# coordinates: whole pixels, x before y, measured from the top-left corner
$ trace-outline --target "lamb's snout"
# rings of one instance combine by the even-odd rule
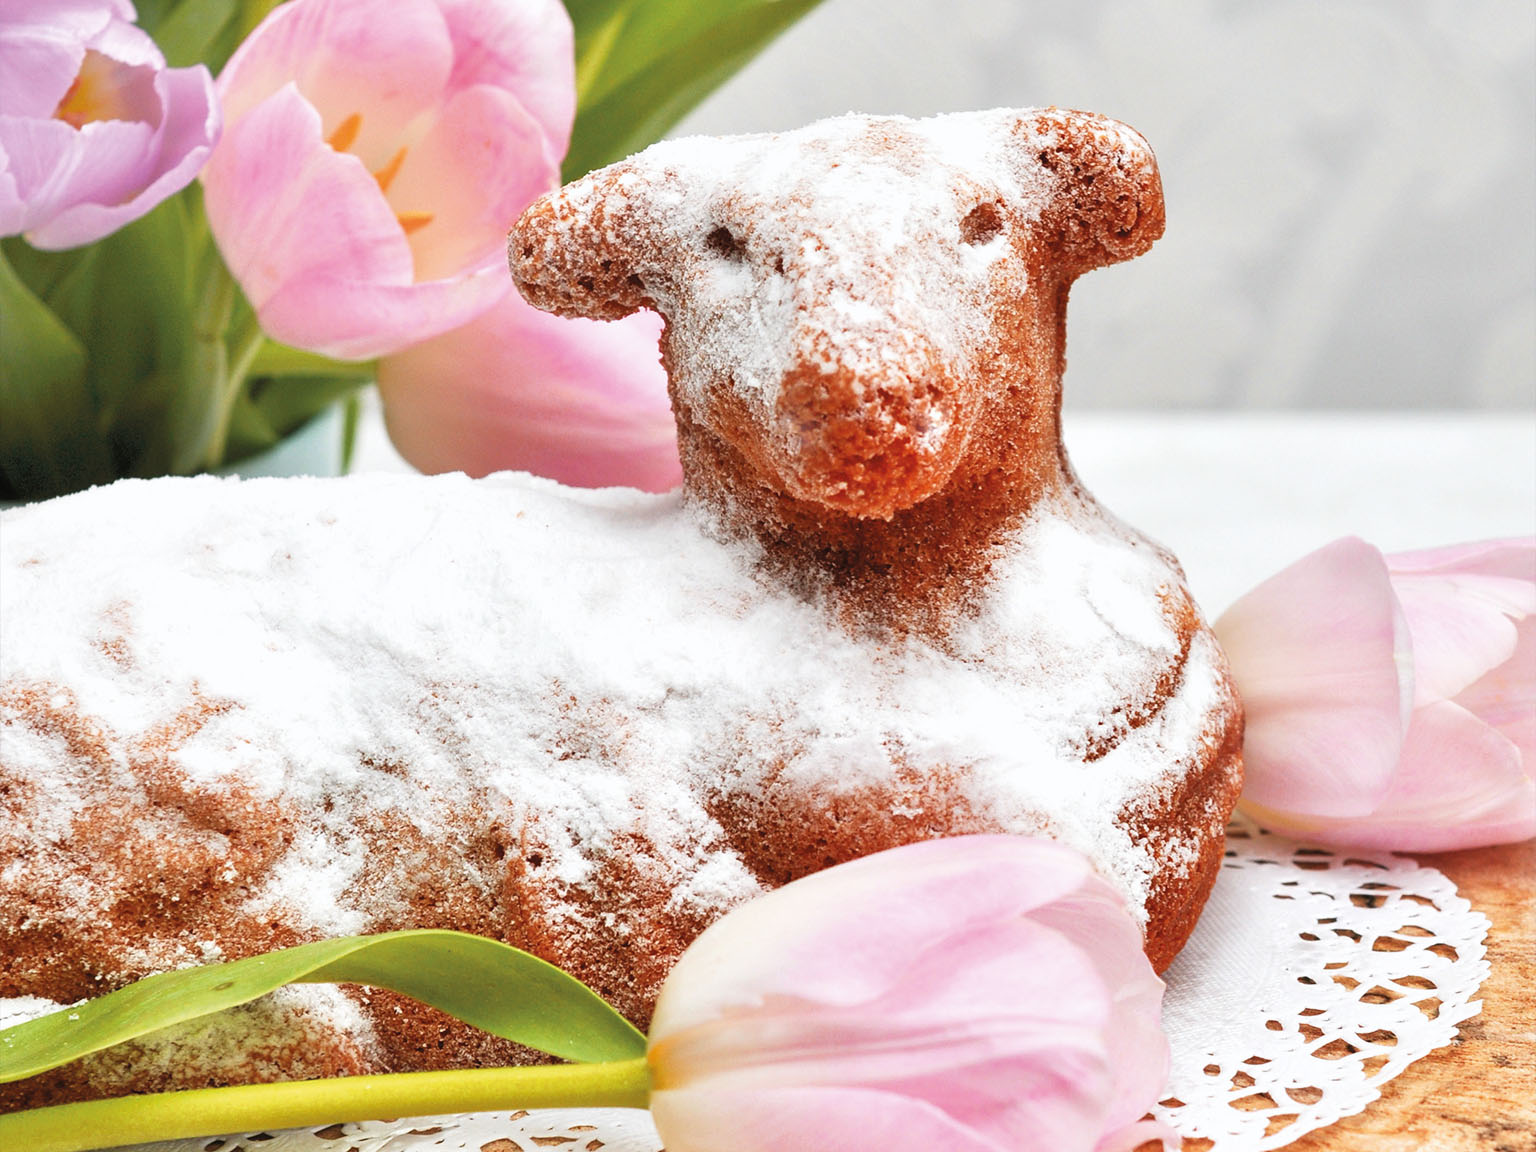
[[[789,494],[863,518],[887,518],[937,492],[948,480],[964,448],[971,417],[965,396],[935,354],[869,363],[851,359],[831,360],[816,355],[801,358],[781,382],[774,415],[783,451],[779,478]]]

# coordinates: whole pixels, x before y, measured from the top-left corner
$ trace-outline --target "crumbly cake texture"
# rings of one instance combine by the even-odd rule
[[[1113,121],[1052,109],[917,121],[846,119],[779,136],[665,143],[533,206],[510,238],[515,277],[536,304],[603,317],[646,305],[660,311],[686,474],[680,493],[579,492],[526,476],[132,481],[7,513],[0,531],[0,1015],[74,1001],[155,971],[346,933],[447,926],[506,939],[570,969],[643,1025],[670,962],[709,921],[758,892],[832,863],[913,840],[986,829],[1049,834],[1080,848],[1125,895],[1160,969],[1187,937],[1216,873],[1240,776],[1241,716],[1221,657],[1170,556],[1102,511],[1072,475],[1058,436],[1065,291],[1077,272],[1142,251],[1162,228],[1156,171],[1144,142]],[[527,1056],[380,990],[297,990],[276,1006],[1,1090],[0,1108],[120,1090],[509,1060]]]

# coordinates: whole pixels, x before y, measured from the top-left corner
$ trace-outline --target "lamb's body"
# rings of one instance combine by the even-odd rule
[[[566,267],[547,226],[579,229],[592,211],[607,245],[629,200],[680,181],[662,149],[660,174],[622,165],[531,211],[518,231],[518,269],[590,292],[570,308],[609,314],[648,300],[662,309],[687,476],[685,494],[576,493],[530,478],[128,483],[8,515],[2,539],[4,756],[0,760],[0,995],[72,1000],[153,970],[340,933],[441,925],[497,935],[567,966],[642,1020],[669,961],[710,919],[759,890],[832,862],[911,840],[980,829],[1048,833],[1081,848],[1125,894],[1161,967],[1185,939],[1215,874],[1239,777],[1240,716],[1221,659],[1170,558],[1102,513],[1073,478],[1057,439],[1062,310],[1069,279],[1106,251],[1053,215],[1060,191],[1042,175],[1033,208],[1003,220],[1009,185],[977,233],[977,184],[965,184],[925,241],[933,251],[990,245],[947,290],[962,322],[951,332],[884,337],[922,319],[908,285],[871,275],[872,305],[844,305],[846,332],[793,292],[818,280],[828,261],[773,252],[746,330],[777,316],[787,345],[728,372],[712,344],[721,294],[773,229],[734,223],[741,238],[612,251],[588,243],[591,270]],[[314,1007],[304,1048],[214,1078],[429,1066],[484,1057],[486,1048],[385,1002],[340,1040]],[[1040,113],[1058,153],[1108,162],[1095,187],[1114,205],[1118,179],[1142,197],[1128,218],[1161,223],[1155,183],[1102,121]],[[210,1072],[185,1055],[171,1080],[125,1076],[136,1085],[205,1081]],[[692,219],[634,211],[642,232]],[[1033,119],[1021,133],[1030,164],[1046,139]],[[878,141],[900,136],[908,122],[875,121]],[[710,252],[730,263],[724,280],[698,263]],[[34,1100],[82,1088],[32,1087]],[[604,305],[604,284],[631,298]]]
[[[785,595],[756,569],[753,547],[718,543],[676,497],[575,493],[523,477],[484,481],[379,477],[338,482],[166,482],[123,484],[6,517],[3,787],[13,809],[0,827],[3,991],[70,1001],[150,971],[340,933],[443,924],[502,936],[568,965],[642,1017],[667,962],[706,922],[764,887],[832,861],[912,839],[982,828],[1049,832],[1085,850],[1141,910],[1155,873],[1169,892],[1198,879],[1227,810],[1218,791],[1200,824],[1139,830],[1224,736],[1208,719],[1225,686],[1210,641],[1163,618],[1159,589],[1178,606],[1176,574],[1156,549],[1049,514],[1030,525],[987,598],[941,650],[926,639],[852,636],[820,607]]]

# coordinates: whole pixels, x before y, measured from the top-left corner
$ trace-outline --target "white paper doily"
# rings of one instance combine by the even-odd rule
[[[289,1131],[135,1145],[122,1152],[549,1152],[661,1152],[661,1144],[647,1111],[611,1108],[607,1109],[518,1111],[340,1124],[311,1131]]]
[[[1311,1131],[1359,1112],[1380,1095],[1379,1086],[1428,1053],[1454,1040],[1458,1024],[1479,1014],[1478,989],[1489,972],[1483,945],[1490,922],[1462,899],[1446,876],[1401,857],[1303,846],[1242,823],[1233,823],[1222,873],[1189,944],[1166,973],[1164,1021],[1174,1055],[1167,1095],[1154,1112],[1187,1138],[1206,1138],[1213,1152],[1250,1152],[1278,1148]]]
[[[1174,1058],[1167,1094],[1154,1113],[1186,1137],[1186,1147],[1213,1152],[1262,1152],[1360,1111],[1379,1095],[1379,1086],[1456,1035],[1457,1025],[1480,1011],[1477,992],[1489,969],[1483,953],[1488,919],[1472,909],[1443,874],[1388,854],[1335,851],[1299,845],[1243,823],[1233,823],[1222,873],[1192,938],[1168,972],[1163,1016]],[[661,1144],[644,1111],[609,1109],[519,1112],[335,1125],[323,1129],[141,1145],[138,1152],[657,1152]]]

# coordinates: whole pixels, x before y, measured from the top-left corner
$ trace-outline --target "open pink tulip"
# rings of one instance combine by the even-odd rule
[[[1106,1152],[1173,1135],[1162,1126],[1140,1121],[1166,1081],[1169,1055],[1160,1024],[1161,984],[1142,953],[1140,936],[1118,896],[1075,851],[1049,840],[977,835],[925,842],[880,853],[806,877],[739,908],[711,926],[687,949],[663,986],[650,1031],[651,1111],[668,1152],[781,1152],[785,1150],[916,1152]]]
[[[661,319],[650,312],[611,322],[561,318],[532,308],[514,291],[472,323],[381,360],[378,381],[391,440],[407,460],[426,473],[461,470],[478,477],[500,470],[522,470],[581,487],[628,486],[650,491],[667,491],[681,480],[674,424],[658,350]]]
[[[1536,553],[1536,538],[1486,542],[1385,557],[1363,541],[1346,537],[1301,559],[1239,599],[1217,622],[1246,711],[1244,808],[1271,829],[1331,843],[1410,851],[1437,851],[1524,840],[1536,835]]]
[[[504,259],[505,230],[527,204],[558,182],[559,162],[568,144],[575,103],[572,28],[560,0],[294,0],[275,9],[240,46],[218,79],[227,128],[203,175],[207,214],[222,256],[254,306],[264,331],[279,341],[339,358],[369,360],[467,323],[511,290]]]
[[[41,249],[63,249],[94,242],[142,215],[191,182],[207,158],[220,129],[220,116],[211,77],[204,66],[171,69],[150,36],[134,25],[135,11],[129,0],[7,0],[0,8],[0,235],[25,234],[28,241]]]

